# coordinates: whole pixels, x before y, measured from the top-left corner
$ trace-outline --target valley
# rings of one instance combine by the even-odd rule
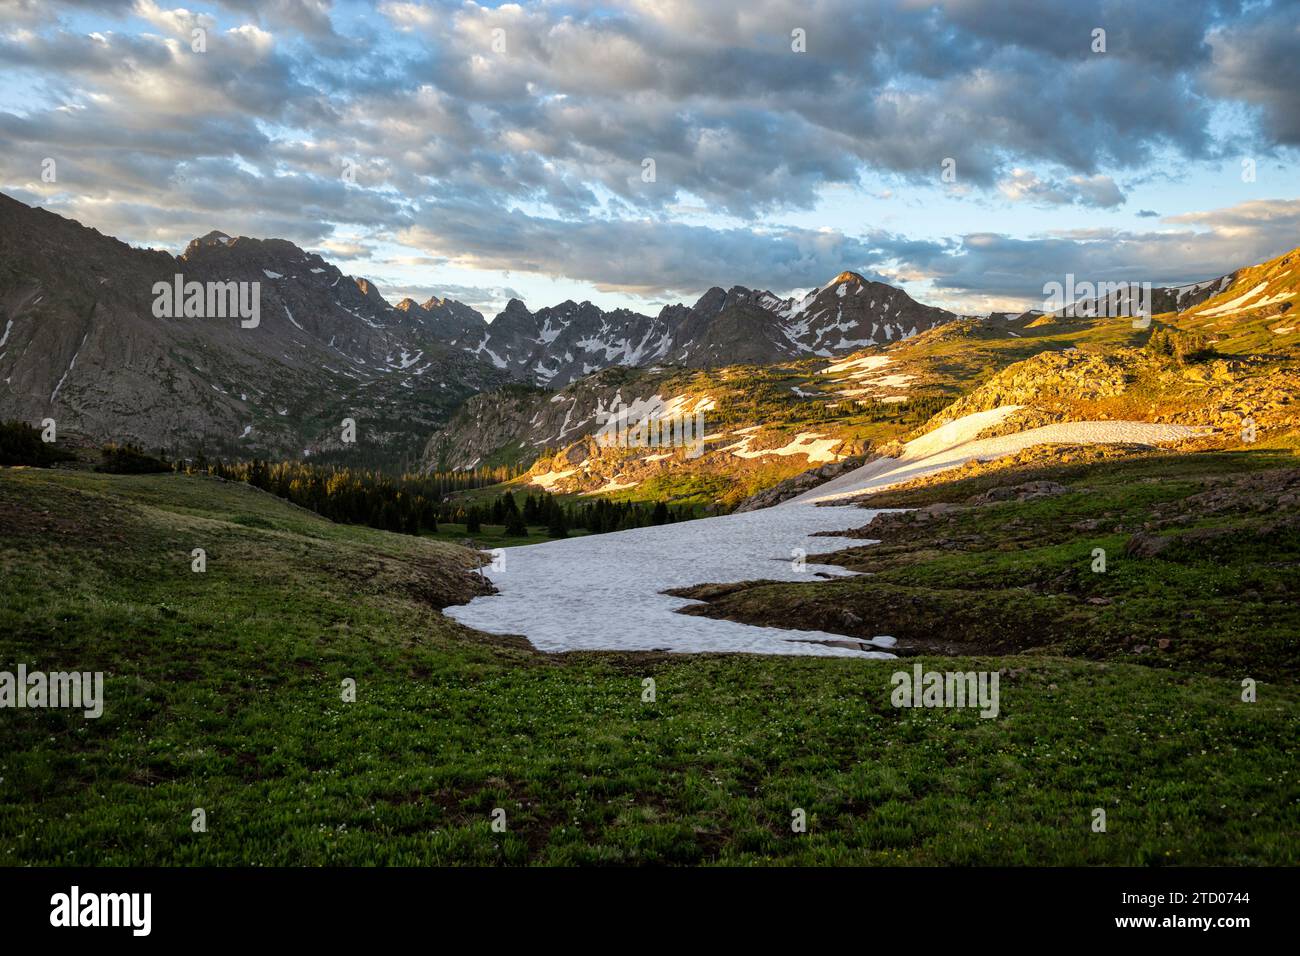
[[[1117,562],[1115,576],[1090,575],[1085,544],[1052,544],[1042,533],[1063,527],[1039,500],[970,508],[962,522],[994,564],[942,548],[942,524],[920,536],[879,529],[883,541],[836,560],[880,576],[869,592],[841,593],[873,577],[802,584],[730,585],[697,593],[707,611],[772,627],[820,625],[844,636],[947,628],[959,656],[936,656],[937,646],[906,662],[939,671],[998,671],[1001,713],[990,721],[973,710],[892,708],[893,662],[839,647],[840,656],[536,650],[525,640],[473,631],[442,614],[483,593],[472,550],[327,521],[247,486],[182,475],[125,476],[7,468],[0,480],[0,563],[8,586],[0,623],[9,656],[48,668],[70,659],[106,675],[104,715],[92,722],[51,709],[0,722],[0,862],[6,865],[699,864],[1294,864],[1294,743],[1300,699],[1293,680],[1294,626],[1280,617],[1274,631],[1209,633],[1210,644],[1157,651],[1155,633],[1123,646],[1120,594],[1147,594],[1146,622],[1253,558],[1251,550],[1188,577],[1172,551],[1157,569]],[[1105,629],[1070,628],[1076,597],[1023,594],[1015,585],[1059,573],[1096,583],[1115,603],[1097,613]],[[1158,456],[1115,478],[1103,508],[1143,506],[1141,476],[1169,472],[1168,456]],[[1283,568],[1254,584],[1262,620],[1280,611],[1295,577]],[[1084,460],[1056,480],[1095,489],[1108,461]],[[877,504],[911,507],[953,491],[941,483]],[[1016,478],[1000,470],[963,478],[960,496]],[[1277,455],[1239,459],[1243,476],[1266,476]],[[1017,647],[1017,619],[1056,642]],[[1259,703],[1243,704],[1240,674],[1259,674]],[[193,574],[188,555],[197,542],[208,547],[208,571]],[[1093,806],[1110,814],[1105,839],[1088,829]],[[808,833],[790,832],[791,807],[807,811]],[[1014,600],[980,596],[978,586],[1011,587]],[[488,831],[493,808],[505,809],[508,831]],[[190,830],[192,808],[206,809],[207,832]],[[1200,467],[1221,478],[1233,470],[1216,457]],[[571,632],[601,636],[577,614]],[[346,680],[355,681],[355,703],[340,698]],[[1184,626],[1199,631],[1208,602]],[[1080,495],[1049,501],[1058,513]]]
[[[795,299],[721,288],[650,323],[571,304],[534,313],[514,302],[492,322],[445,296],[390,307],[375,287],[286,242],[208,234],[174,260],[0,202],[0,210],[85,251],[88,266],[75,282],[40,261],[2,265],[4,416],[60,424],[52,446],[4,448],[18,466],[0,468],[0,632],[7,655],[30,670],[103,672],[103,715],[89,723],[58,710],[0,724],[0,861],[7,865],[654,864],[1293,864],[1300,539],[1300,358],[1287,317],[1299,285],[1295,252],[1187,288],[1153,289],[1151,323],[1095,314],[942,315],[849,272]],[[259,281],[260,322],[153,317],[147,281],[180,263],[196,281]],[[897,673],[971,675],[992,698],[980,709],[892,705]],[[538,517],[602,502],[638,508],[636,521],[568,527]],[[523,529],[481,519],[508,494],[534,511]],[[686,448],[649,424],[685,416],[703,425]],[[755,341],[750,351],[717,344],[739,322]],[[1113,831],[1099,841],[1087,821],[1101,806]],[[563,337],[605,356],[590,369]],[[790,831],[791,807],[806,813],[808,833]],[[203,834],[188,828],[195,807],[211,822]],[[500,834],[484,822],[501,811],[510,823]]]

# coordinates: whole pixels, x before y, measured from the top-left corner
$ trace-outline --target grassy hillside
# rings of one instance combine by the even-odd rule
[[[754,493],[830,460],[826,450],[840,458],[857,455],[925,421],[951,400],[932,390],[909,391],[905,383],[862,383],[847,369],[844,374],[825,374],[826,360],[809,360],[772,366],[733,366],[710,370],[613,368],[605,370],[556,392],[513,387],[473,398],[430,443],[425,466],[510,463],[532,468],[530,473],[508,484],[513,491],[542,488],[574,498],[599,492],[610,499],[708,507],[733,505]],[[597,404],[607,409],[616,397],[629,405],[658,395],[666,402],[681,396],[689,409],[703,404],[705,447],[698,458],[672,448],[599,448],[595,442]],[[814,462],[805,453],[778,452],[802,435],[827,444]],[[852,396],[839,395],[840,387],[860,389]],[[502,492],[497,486],[484,493],[491,497]]]
[[[1242,270],[1235,274],[1231,286],[1222,293],[1177,315],[1166,317],[1170,323],[1205,334],[1215,349],[1221,353],[1236,355],[1286,353],[1293,357],[1300,346],[1300,319],[1296,316],[1300,305],[1300,247],[1273,259]]]
[[[1300,694],[1292,683],[1265,679],[1257,704],[1242,704],[1237,677],[1189,667],[1155,669],[1120,658],[1107,665],[1044,655],[924,660],[935,669],[1002,669],[1002,717],[989,721],[963,710],[894,710],[889,704],[891,661],[605,654],[540,655],[521,641],[480,636],[448,621],[437,608],[475,593],[474,554],[437,542],[326,522],[249,487],[178,475],[135,477],[0,468],[0,668],[106,670],[107,706],[99,721],[58,711],[0,710],[0,864],[679,863],[1297,863],[1295,752]],[[207,548],[207,573],[190,571],[190,549]],[[1091,832],[1094,807],[1107,809],[1108,832]],[[191,810],[206,809],[208,832],[191,832]],[[808,833],[791,832],[792,809],[807,811]],[[495,806],[508,814],[505,834],[489,828]],[[642,703],[642,679],[657,681],[657,701]],[[340,700],[343,679],[357,681],[356,703]]]
[[[703,370],[614,368],[573,383],[557,393],[513,390],[475,397],[429,445],[442,457],[459,448],[461,464],[507,459],[533,468],[513,485],[519,487],[541,479],[550,490],[638,500],[730,506],[831,460],[868,454],[968,412],[1013,403],[1026,408],[1003,426],[1010,431],[1061,420],[1128,419],[1206,426],[1225,436],[1237,433],[1247,418],[1263,433],[1300,427],[1300,320],[1294,319],[1300,287],[1300,250],[1237,272],[1224,290],[1179,312],[1159,313],[1146,327],[1135,327],[1132,317],[1041,315],[956,320],[911,338],[837,359],[811,359],[765,367],[735,366]],[[708,442],[699,458],[655,448],[599,449],[589,437],[596,427],[596,399],[608,405],[617,394],[625,402],[657,396],[693,407],[705,402]],[[802,443],[826,442],[815,455],[798,450]]]

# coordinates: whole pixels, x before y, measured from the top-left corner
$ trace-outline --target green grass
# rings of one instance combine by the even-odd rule
[[[439,864],[443,863],[1294,864],[1297,860],[1297,687],[1287,682],[1262,682],[1257,703],[1245,704],[1232,677],[1043,656],[924,660],[935,669],[1003,669],[1001,718],[985,721],[970,711],[894,710],[888,702],[893,661],[633,654],[541,655],[519,640],[481,636],[450,622],[437,608],[474,592],[476,555],[436,541],[332,524],[249,487],[178,475],[136,477],[2,469],[0,476],[0,668],[105,670],[108,703],[99,721],[55,711],[0,711],[0,864]],[[495,806],[507,811],[507,832],[492,833],[488,817]],[[207,573],[190,572],[190,548],[208,551]],[[208,833],[190,832],[191,810],[207,811]],[[1107,809],[1108,833],[1091,832],[1095,807]],[[791,833],[791,810],[808,814],[808,833]],[[339,699],[344,678],[357,681],[356,703]],[[645,677],[657,681],[657,702],[641,702]]]

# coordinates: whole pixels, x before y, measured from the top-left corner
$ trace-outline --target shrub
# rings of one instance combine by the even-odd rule
[[[161,458],[149,455],[141,447],[128,443],[122,444],[110,443],[103,446],[101,450],[101,463],[95,468],[98,472],[121,474],[143,474],[168,472],[173,470],[171,465]]]

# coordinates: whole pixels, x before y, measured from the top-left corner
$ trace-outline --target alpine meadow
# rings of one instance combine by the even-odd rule
[[[711,889],[781,894],[769,922],[824,868],[847,893],[887,906],[886,935],[943,911],[954,931],[1000,915],[1002,939],[1182,928],[1224,942],[1287,921],[1283,879],[1300,861],[1300,14],[1293,0],[591,0],[195,0],[0,0],[0,913],[14,932],[243,941],[288,912],[304,938],[337,945],[371,925],[418,930],[429,900],[495,921],[494,905],[606,912],[633,893],[673,919],[692,867]],[[507,867],[584,870],[520,889]]]

